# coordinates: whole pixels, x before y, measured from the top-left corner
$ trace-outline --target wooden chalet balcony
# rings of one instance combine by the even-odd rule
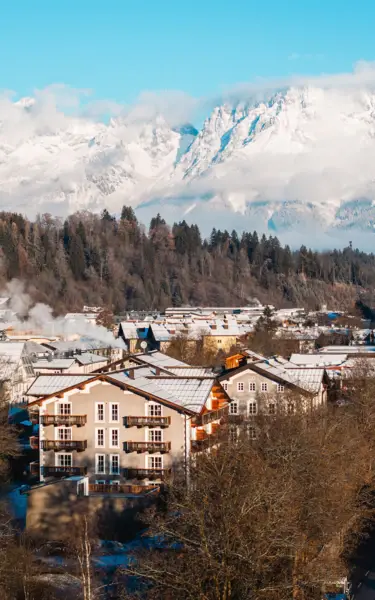
[[[73,426],[75,425],[79,427],[85,425],[87,421],[87,415],[41,415],[41,424],[45,426],[51,425],[58,426],[60,425]]]
[[[124,476],[128,479],[148,479],[152,480],[159,479],[163,479],[167,476],[171,474],[171,469],[167,469],[137,468],[131,468],[125,469]]]
[[[54,466],[42,466],[42,472],[45,477],[52,476],[58,477],[65,476],[74,476],[85,475],[87,472],[87,467],[78,467],[70,466],[72,467]]]
[[[196,452],[202,451],[212,446],[216,445],[219,441],[221,434],[221,429],[219,424],[212,431],[210,435],[204,431],[200,430],[197,431],[197,437],[195,440],[191,440],[191,451]]]
[[[42,474],[46,477],[53,476],[59,477],[60,476],[70,476],[85,475],[87,472],[87,467],[77,467],[47,466],[43,466],[41,470],[42,470]],[[38,462],[31,462],[30,465],[30,474],[34,476],[39,476],[40,466]]]
[[[42,440],[41,445],[42,450],[49,451],[47,450],[61,451],[59,450],[84,451],[87,447],[87,440],[80,441],[66,440]]]
[[[135,426],[139,428],[144,427],[159,427],[164,428],[169,426],[171,422],[171,417],[155,416],[125,416],[124,419],[124,427],[131,427]]]
[[[89,484],[89,493],[98,494],[122,494],[141,495],[156,489],[155,486],[143,485],[121,484]]]
[[[198,426],[202,426],[211,423],[211,422],[220,420],[228,415],[229,405],[227,405],[217,410],[213,410],[198,416],[193,419],[193,424]]]
[[[155,442],[151,441],[143,442],[134,442],[130,441],[128,442],[124,442],[124,451],[128,453],[134,452],[141,453],[145,452],[154,453],[158,452],[162,453],[166,453],[170,452],[171,448],[171,442]]]

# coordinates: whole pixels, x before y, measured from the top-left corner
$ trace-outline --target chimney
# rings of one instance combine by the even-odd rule
[[[224,323],[223,328],[225,329],[229,329],[229,327],[228,323]]]
[[[134,369],[132,368],[128,370],[128,375],[129,379],[135,380],[134,379]]]
[[[217,329],[217,325],[216,324],[212,324],[211,327],[212,330],[216,330]]]
[[[161,368],[157,367],[155,369],[155,376],[160,376],[160,369]]]

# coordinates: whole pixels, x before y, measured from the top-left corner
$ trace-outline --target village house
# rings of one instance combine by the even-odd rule
[[[279,412],[292,414],[300,410],[304,411],[314,409],[327,404],[327,390],[329,379],[324,368],[304,368],[280,358],[266,359],[260,355],[249,351],[231,356],[226,361],[227,371],[218,378],[231,400],[229,414],[232,422],[246,421],[259,414],[270,415],[275,415]]]
[[[191,373],[184,371],[182,375],[169,374],[153,375],[148,367],[140,366],[122,371],[95,375],[40,375],[28,390],[29,409],[39,426],[39,464],[32,467],[38,470],[40,480],[44,481],[51,477],[66,475],[87,475],[89,487],[88,492],[100,491],[102,486],[111,491],[113,486],[139,484],[148,485],[149,481],[161,482],[172,473],[173,469],[186,465],[191,452],[198,451],[215,443],[215,438],[223,418],[228,411],[228,397],[217,380],[211,375],[207,376],[205,369],[196,369]]]
[[[107,365],[108,363],[108,358],[92,353],[87,352],[73,356],[72,358],[60,358],[49,355],[47,359],[37,360],[31,363],[35,374],[36,375],[45,374],[90,373]]]
[[[25,399],[25,393],[30,385],[34,378],[34,374],[25,342],[0,342],[0,379],[9,395],[9,403],[14,404],[24,403]]]

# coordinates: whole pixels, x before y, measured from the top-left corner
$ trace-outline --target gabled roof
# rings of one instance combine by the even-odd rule
[[[193,415],[201,413],[216,381],[215,377],[175,377],[166,375],[162,377],[146,376],[132,379],[126,371],[95,375],[39,375],[27,392],[27,396],[35,396],[39,398],[30,404],[40,404],[44,400],[54,396],[59,393],[64,393],[96,380],[105,381],[129,390],[146,398],[151,398],[169,405],[177,410]]]
[[[136,325],[134,322],[125,321],[120,323],[120,327],[122,331],[124,339],[127,340],[135,339],[139,339],[139,337]]]
[[[25,342],[0,342],[0,360],[7,360],[8,362],[17,363],[20,361],[25,348]]]
[[[188,367],[188,364],[173,358],[169,357],[169,356],[158,351],[153,351],[148,353],[142,353],[131,355],[130,359],[136,362],[156,366],[163,368],[168,369],[168,367],[174,367],[183,366]]]
[[[34,369],[67,369],[73,366],[75,362],[75,358],[66,358],[68,359],[61,358],[57,358],[52,360],[44,359],[33,362],[32,365]]]
[[[26,393],[27,396],[50,396],[60,392],[62,392],[88,382],[96,378],[96,376],[84,375],[68,375],[58,374],[56,375],[39,375],[35,380]]]
[[[142,377],[131,380],[126,372],[119,372],[117,373],[108,374],[109,378],[129,387],[134,390],[164,400],[180,408],[199,414],[202,410],[210,394],[215,378],[185,378],[168,376],[162,377]]]
[[[172,336],[171,334],[165,326],[161,324],[152,323],[150,326],[150,329],[155,340],[156,341],[168,341],[170,340]]]
[[[108,362],[108,358],[107,357],[88,352],[79,355],[75,355],[74,358],[78,363],[82,365],[86,365],[95,363]]]
[[[264,359],[263,361],[257,361],[248,363],[240,367],[231,370],[219,377],[219,381],[223,381],[229,379],[237,374],[248,370],[256,372],[274,381],[290,385],[310,394],[315,394],[319,392],[324,374],[324,369],[302,369],[295,366],[287,369],[282,365],[277,365],[275,360],[269,360]]]
[[[290,363],[293,363],[293,365],[301,366],[318,367],[324,367],[334,365],[339,365],[343,363],[347,358],[346,354],[305,354],[292,354],[290,358]]]
[[[210,377],[214,376],[212,368],[202,367],[177,366],[173,367],[167,367],[168,372],[177,376],[182,377]]]

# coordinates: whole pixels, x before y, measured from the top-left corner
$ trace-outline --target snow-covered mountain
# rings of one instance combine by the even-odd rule
[[[281,231],[349,229],[375,230],[375,94],[363,89],[338,89],[306,86],[278,92],[263,102],[227,104],[214,108],[199,131],[190,125],[170,126],[167,114],[143,122],[127,117],[113,119],[107,124],[65,114],[51,104],[28,97],[16,103],[0,101],[0,208],[17,210],[33,216],[39,211],[62,215],[81,209],[120,211],[122,204],[134,205],[143,221],[158,211],[170,219],[183,218],[206,225]]]

